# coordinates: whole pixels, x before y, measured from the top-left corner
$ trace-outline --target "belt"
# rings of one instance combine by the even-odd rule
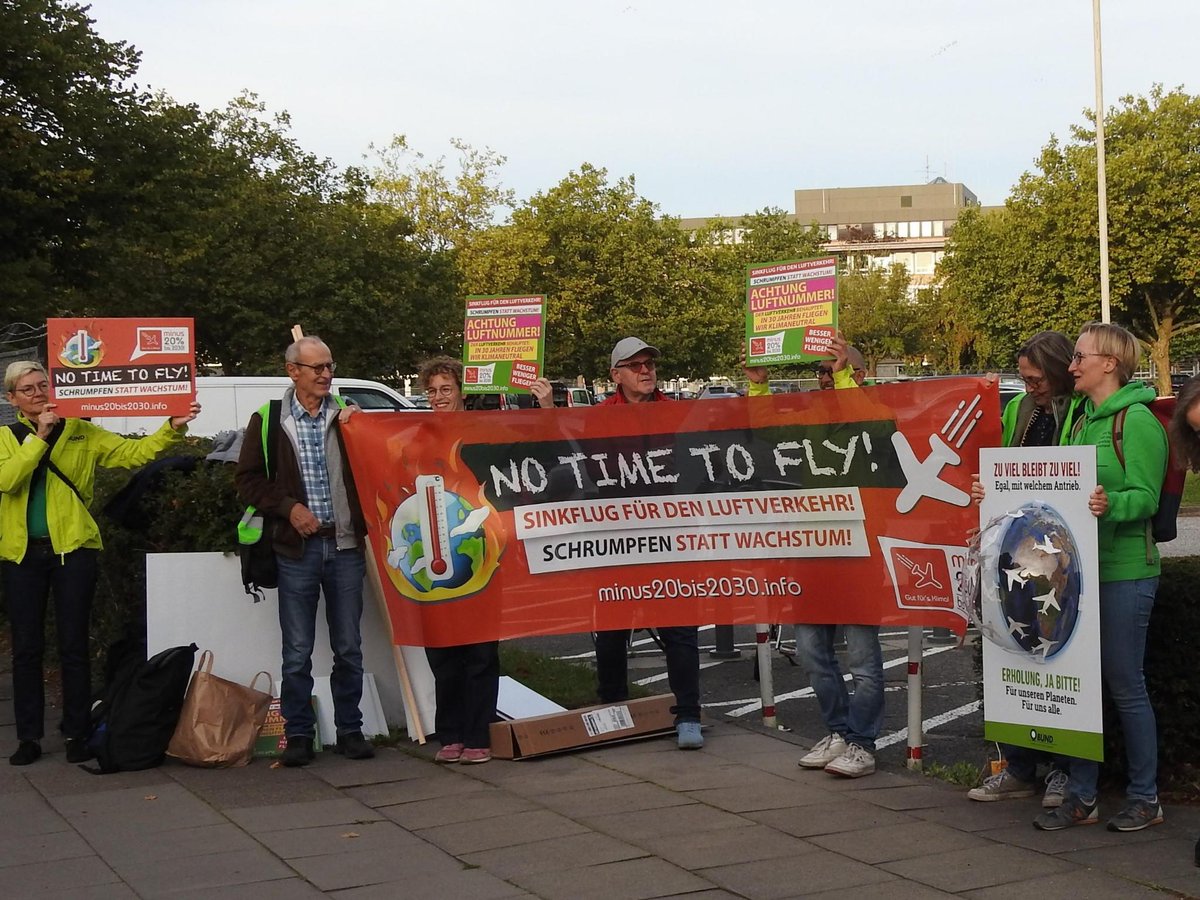
[[[323,538],[336,538],[336,524],[328,524],[320,526],[313,536]]]

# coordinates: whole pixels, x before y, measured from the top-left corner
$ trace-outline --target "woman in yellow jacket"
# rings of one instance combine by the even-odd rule
[[[54,596],[63,693],[62,730],[69,762],[84,762],[91,756],[86,747],[91,699],[89,651],[89,619],[97,572],[97,555],[102,546],[99,529],[88,508],[92,498],[95,467],[131,468],[146,464],[176,442],[201,407],[193,401],[190,415],[170,418],[155,433],[141,439],[123,438],[82,420],[59,417],[49,399],[49,378],[41,364],[21,360],[7,367],[4,384],[8,400],[19,412],[17,424],[0,429],[0,570],[12,634],[14,709],[19,746],[9,759],[11,765],[28,765],[40,758],[44,723],[43,664],[45,607],[51,591]]]

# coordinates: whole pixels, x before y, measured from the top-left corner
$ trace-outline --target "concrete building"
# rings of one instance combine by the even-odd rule
[[[794,221],[819,227],[826,233],[825,249],[844,257],[852,267],[871,265],[885,267],[898,263],[903,264],[911,276],[911,291],[931,284],[936,266],[943,256],[947,236],[962,209],[979,205],[978,199],[963,183],[952,183],[938,177],[926,184],[864,187],[801,189],[794,191]],[[680,227],[693,232],[713,221],[712,217],[682,219]],[[732,225],[727,240],[740,241],[741,229]]]

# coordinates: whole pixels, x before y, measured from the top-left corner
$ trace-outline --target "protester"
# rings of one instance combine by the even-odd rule
[[[1072,427],[1083,413],[1083,397],[1075,392],[1074,379],[1069,370],[1072,360],[1073,348],[1068,338],[1055,331],[1043,331],[1030,338],[1019,350],[1017,356],[1018,372],[1027,390],[1008,401],[1002,414],[1002,447],[1037,447],[1069,444]],[[1044,809],[1056,808],[1063,803],[1067,782],[1067,760],[1043,751],[1006,744],[1001,747],[1007,766],[967,793],[970,799],[983,802],[1030,797],[1036,793],[1036,773],[1039,762],[1046,761],[1049,765],[1042,802]],[[982,501],[984,493],[982,484],[977,479],[972,486],[972,494],[977,504]]]
[[[1151,537],[1149,520],[1156,511],[1167,460],[1167,442],[1164,430],[1146,404],[1156,397],[1152,388],[1131,380],[1141,352],[1136,338],[1118,325],[1093,323],[1081,329],[1070,368],[1077,390],[1087,398],[1081,423],[1072,431],[1071,444],[1096,446],[1098,483],[1088,499],[1089,510],[1098,518],[1100,635],[1101,669],[1104,683],[1118,712],[1125,743],[1129,781],[1126,806],[1108,822],[1109,831],[1137,831],[1164,821],[1156,787],[1157,752],[1156,721],[1145,686],[1143,663],[1147,632],[1160,572],[1160,555]],[[1072,759],[1066,797],[1061,806],[1037,816],[1033,824],[1041,830],[1056,830],[1098,821],[1097,782],[1100,764],[1090,760]],[[1123,464],[1114,449],[1114,416],[1124,408]]]
[[[672,709],[675,719],[678,749],[686,750],[700,749],[704,743],[700,722],[700,696],[698,630],[695,625],[657,628],[665,650],[668,682],[677,702]],[[598,405],[607,406],[671,401],[658,387],[656,368],[660,350],[635,337],[626,337],[616,343],[610,356],[610,376],[616,386],[614,393]],[[597,632],[595,638],[599,700],[605,703],[616,703],[628,700],[627,653],[630,629]],[[545,403],[540,394],[535,393],[541,404]]]
[[[1200,472],[1200,376],[1196,376],[1183,383],[1177,394],[1175,410],[1169,428],[1169,436],[1180,464],[1194,472]]]
[[[819,706],[823,722],[829,733],[798,761],[801,767],[823,769],[828,773],[854,778],[870,775],[875,771],[875,743],[882,726],[884,702],[883,660],[878,625],[848,624],[797,624],[796,629],[796,654],[808,676]],[[823,390],[861,387],[866,374],[865,362],[860,352],[847,344],[839,331],[830,345],[834,360],[820,362],[817,369],[819,386]],[[769,393],[766,367],[746,367],[750,396],[761,396]],[[835,651],[838,630],[843,631],[847,647],[847,666],[853,682],[853,692],[848,691]]]
[[[10,623],[13,661],[13,698],[18,747],[8,760],[13,765],[30,765],[40,757],[44,725],[43,665],[45,614],[49,594],[53,593],[62,682],[63,710],[60,728],[64,736],[67,761],[78,764],[92,757],[86,746],[90,725],[91,692],[89,639],[91,606],[96,584],[98,553],[103,548],[99,529],[90,512],[96,465],[108,468],[133,468],[147,463],[174,444],[201,409],[194,400],[188,415],[169,418],[156,432],[143,438],[122,438],[81,419],[60,417],[50,399],[48,372],[37,362],[19,361],[8,365],[4,382],[8,400],[18,410],[17,424],[0,429],[0,563]]]
[[[435,681],[435,731],[442,746],[435,756],[435,762],[478,764],[491,761],[489,725],[497,718],[496,708],[499,688],[499,641],[489,641],[448,647],[426,647],[426,653]],[[442,356],[427,360],[419,369],[418,378],[435,413],[466,411],[462,387],[463,364],[458,360]],[[530,391],[541,407],[552,408],[552,385],[547,379],[538,378]]]
[[[270,449],[274,476],[269,478],[264,464],[261,414],[251,415],[234,477],[240,498],[264,514],[278,561],[279,615],[282,641],[281,713],[285,721],[286,748],[280,760],[286,767],[304,766],[314,759],[315,720],[312,704],[312,658],[318,602],[323,591],[334,663],[330,679],[336,730],[335,751],[351,759],[373,758],[375,749],[363,736],[360,706],[363,681],[360,623],[363,607],[364,549],[365,524],[341,440],[340,425],[354,408],[340,410],[330,392],[335,366],[330,349],[319,337],[307,336],[288,346],[285,356],[286,370],[294,385],[283,394],[277,440]]]

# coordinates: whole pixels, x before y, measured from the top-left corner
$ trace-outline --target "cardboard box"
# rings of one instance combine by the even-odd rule
[[[494,757],[502,759],[524,759],[596,745],[620,742],[674,732],[673,696],[668,694],[539,716],[494,723],[490,727],[491,750]]]

